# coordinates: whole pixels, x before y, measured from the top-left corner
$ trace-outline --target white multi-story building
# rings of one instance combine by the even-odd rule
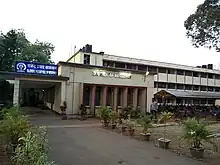
[[[172,95],[174,99],[166,99],[167,102],[175,103],[180,104],[213,104],[216,99],[220,98],[220,70],[214,70],[212,64],[204,65],[195,67],[191,66],[177,64],[139,59],[105,54],[104,52],[92,52],[92,45],[87,45],[81,49],[77,52],[72,57],[67,60],[68,63],[76,63],[95,66],[101,66],[105,67],[122,69],[126,71],[154,72],[156,73],[154,76],[154,94],[163,90]],[[160,101],[160,99],[157,100]]]

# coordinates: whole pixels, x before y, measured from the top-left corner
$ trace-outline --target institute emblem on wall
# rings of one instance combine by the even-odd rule
[[[16,71],[19,72],[26,72],[27,67],[25,63],[20,62],[16,64]]]

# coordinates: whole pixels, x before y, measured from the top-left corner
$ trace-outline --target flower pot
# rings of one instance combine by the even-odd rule
[[[135,129],[128,129],[129,135],[132,136],[134,135]]]
[[[144,141],[149,141],[150,139],[151,133],[140,133],[140,134],[143,138]]]
[[[190,152],[193,157],[198,158],[203,158],[204,156],[204,148],[200,147],[202,148],[192,148],[194,147],[190,148]]]
[[[104,127],[108,128],[109,122],[108,121],[104,121],[103,125],[104,123]]]
[[[161,148],[168,149],[169,148],[169,144],[171,141],[171,140],[163,138],[159,138],[158,140],[160,149]]]
[[[126,131],[127,126],[121,126],[121,131],[124,132]]]

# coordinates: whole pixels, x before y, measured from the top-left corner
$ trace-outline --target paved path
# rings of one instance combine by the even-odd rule
[[[136,140],[129,137],[123,136],[117,133],[112,132],[103,129],[94,124],[92,127],[88,125],[90,121],[83,122],[74,120],[63,121],[58,117],[53,115],[51,116],[45,116],[37,115],[31,117],[34,123],[40,125],[48,125],[48,131],[49,143],[51,148],[49,154],[50,158],[55,161],[57,165],[116,165],[120,164],[125,165],[202,165],[202,163],[185,157],[181,157],[167,150],[160,149],[153,146],[152,142],[141,142]],[[91,124],[94,122],[92,120]]]

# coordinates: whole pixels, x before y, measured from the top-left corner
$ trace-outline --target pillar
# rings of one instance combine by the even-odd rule
[[[146,98],[147,96],[147,101],[146,105],[147,103],[146,108],[147,108],[146,111],[149,112],[150,112],[150,106],[152,103],[152,99],[154,96],[154,88],[150,87],[148,88],[147,88],[146,92],[147,94]]]
[[[95,112],[95,100],[96,90],[96,86],[94,85],[92,86],[91,87],[90,100],[90,111],[91,113]]]
[[[13,101],[13,105],[15,106],[19,106],[19,100],[20,86],[20,80],[15,80],[14,82],[14,86]]]
[[[146,96],[146,90],[147,92],[146,88],[144,88],[140,90],[140,106],[141,112],[146,112],[146,99],[147,101]]]
[[[80,101],[80,105],[83,104],[83,100],[84,90],[84,84],[82,83],[80,83],[79,96]]]
[[[66,81],[63,81],[61,84],[61,103],[59,104],[63,105],[63,102],[66,101]]]
[[[113,90],[114,95],[113,100],[113,110],[116,111],[117,111],[118,107],[117,103],[118,105],[118,87],[114,87],[114,92]]]
[[[125,107],[127,107],[127,103],[128,91],[128,87],[125,87],[122,92],[123,99],[122,104],[123,109]]]
[[[133,109],[136,110],[137,110],[137,106],[138,100],[137,101],[138,97],[138,88],[133,88]]]
[[[102,89],[102,93],[101,97],[102,96],[101,98],[102,100],[101,104],[104,108],[106,106],[107,98],[107,91],[108,87],[107,86],[103,86]]]

